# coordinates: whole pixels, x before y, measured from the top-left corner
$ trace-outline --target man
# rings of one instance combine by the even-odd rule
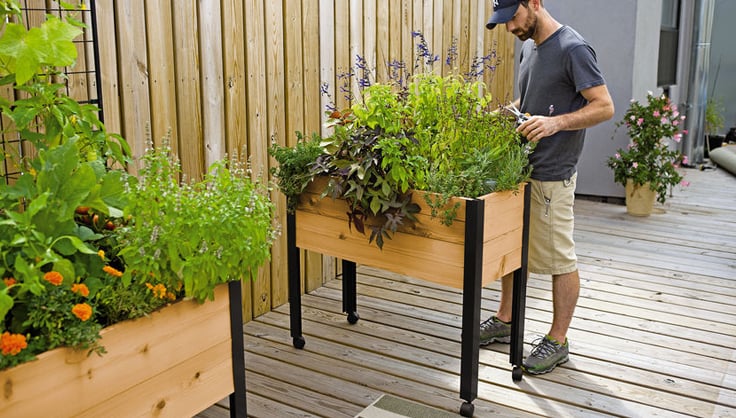
[[[597,65],[595,52],[575,30],[556,21],[545,8],[542,0],[493,0],[494,12],[487,24],[488,30],[505,23],[507,30],[523,41],[520,54],[519,83],[520,97],[511,103],[523,113],[533,115],[518,126],[518,131],[529,140],[537,143],[534,151],[530,156],[530,163],[533,169],[531,177],[531,209],[528,269],[533,273],[552,275],[553,319],[548,333],[534,343],[530,354],[523,362],[522,369],[531,374],[547,373],[568,360],[569,350],[567,334],[579,293],[579,278],[573,238],[573,210],[577,163],[582,151],[585,129],[612,118],[614,113],[614,107],[603,77]],[[501,300],[496,314],[480,324],[481,345],[497,342],[510,342],[511,325],[512,274],[502,278]]]

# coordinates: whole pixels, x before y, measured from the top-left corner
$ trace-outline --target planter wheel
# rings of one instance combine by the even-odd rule
[[[460,415],[466,417],[472,417],[474,413],[474,406],[472,403],[468,402],[464,402],[461,406],[460,411]]]
[[[354,324],[357,323],[360,318],[358,313],[356,312],[350,312],[347,317],[347,319],[350,324]]]
[[[305,340],[303,336],[298,336],[300,337],[294,337],[293,340],[293,346],[298,349],[302,349],[305,345]]]
[[[512,379],[514,382],[518,382],[522,380],[523,375],[523,371],[522,368],[515,366],[512,371]]]

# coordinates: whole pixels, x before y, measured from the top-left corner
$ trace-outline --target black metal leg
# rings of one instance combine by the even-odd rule
[[[473,415],[474,407],[472,403],[477,396],[478,384],[479,351],[480,333],[479,329],[482,285],[483,233],[484,205],[482,201],[476,200],[468,200],[466,207],[466,216],[463,291],[462,333],[461,342],[461,368],[460,397],[466,401],[460,409],[460,415],[468,417]]]
[[[228,282],[230,309],[231,339],[232,367],[234,386],[234,392],[229,395],[230,413],[231,418],[247,418],[246,391],[245,368],[244,338],[243,333],[242,296],[242,284],[240,280]]]
[[[522,380],[523,343],[527,279],[528,273],[527,269],[528,253],[529,231],[530,205],[530,184],[526,184],[524,191],[524,205],[521,258],[521,266],[513,274],[512,324],[511,335],[510,358],[510,363],[514,366],[512,375],[513,381],[518,381]]]
[[[290,309],[290,329],[294,347],[301,349],[306,344],[302,334],[301,289],[300,280],[300,263],[299,250],[296,245],[296,219],[295,214],[287,214],[287,247],[288,269],[288,289]]]
[[[359,316],[357,312],[357,282],[356,278],[357,274],[356,263],[348,260],[342,260],[342,277],[343,281],[342,286],[343,312],[346,312],[348,316],[348,321],[350,324],[354,324],[359,320]]]

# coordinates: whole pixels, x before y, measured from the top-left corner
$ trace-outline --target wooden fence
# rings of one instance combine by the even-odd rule
[[[199,177],[214,160],[237,153],[249,156],[255,172],[265,176],[273,162],[267,151],[271,142],[294,145],[297,132],[320,132],[326,106],[333,99],[338,107],[348,106],[348,100],[334,90],[342,85],[342,74],[353,68],[357,56],[363,57],[380,81],[387,72],[386,62],[396,59],[411,66],[417,57],[415,32],[422,33],[432,51],[442,58],[456,41],[458,72],[467,72],[474,57],[495,53],[501,61],[495,72],[484,75],[491,92],[500,102],[510,99],[513,74],[513,37],[502,28],[489,32],[483,25],[492,12],[489,0],[95,0],[97,35],[100,55],[101,97],[107,131],[120,133],[129,141],[135,157],[142,155],[148,135],[158,144],[170,131],[172,146],[180,157],[184,171],[191,177]],[[271,264],[261,269],[258,279],[245,287],[244,312],[246,321],[288,301],[285,233],[273,247]],[[314,289],[336,273],[336,261],[318,254],[302,254],[306,292]],[[278,208],[276,221],[285,226],[285,199],[277,190],[271,195]],[[324,82],[334,91],[331,99],[319,93]],[[96,88],[94,79],[76,80]]]

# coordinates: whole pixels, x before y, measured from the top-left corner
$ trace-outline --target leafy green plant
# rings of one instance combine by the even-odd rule
[[[273,206],[268,197],[268,189],[262,182],[250,180],[251,174],[245,163],[234,157],[213,163],[202,181],[191,183],[181,182],[182,173],[180,164],[172,153],[166,138],[160,148],[155,148],[149,138],[148,152],[143,157],[144,165],[139,172],[137,182],[131,186],[128,205],[125,210],[125,217],[130,216],[132,221],[119,229],[120,247],[118,254],[125,264],[125,271],[122,278],[123,284],[139,281],[161,284],[167,289],[183,289],[185,297],[193,298],[201,302],[214,297],[214,287],[218,284],[248,276],[255,277],[258,267],[270,258],[270,247],[278,232],[272,224]]]
[[[82,105],[66,95],[61,84],[51,82],[64,79],[56,67],[71,64],[77,51],[72,41],[78,32],[79,23],[50,17],[40,27],[27,30],[17,23],[7,23],[0,37],[0,83],[12,84],[23,98],[14,102],[0,101],[0,112],[12,122],[4,133],[32,145],[32,153],[3,155],[22,171],[16,178],[1,181],[0,185],[0,370],[34,359],[38,354],[62,345],[104,354],[99,342],[101,328],[126,319],[141,317],[184,296],[203,301],[212,297],[215,285],[251,273],[270,256],[270,246],[278,229],[272,222],[272,208],[265,185],[253,179],[245,164],[234,159],[213,164],[202,183],[181,184],[182,171],[168,150],[150,150],[140,179],[124,171],[131,155],[126,141],[118,135],[107,133],[93,105]],[[21,13],[16,1],[0,0],[0,17],[11,16]],[[3,144],[3,150],[12,148],[11,144]]]
[[[313,161],[301,165],[304,174],[299,183],[302,188],[281,189],[288,196],[298,195],[312,176],[322,175],[330,178],[324,195],[345,199],[348,204],[348,222],[360,232],[365,233],[368,217],[374,218],[378,222],[371,222],[369,240],[380,248],[404,221],[413,221],[420,207],[412,201],[412,190],[424,190],[437,193],[426,197],[434,216],[441,216],[444,223],[451,224],[457,208],[445,206],[453,195],[474,198],[493,191],[516,190],[529,176],[528,155],[532,147],[523,143],[515,128],[515,123],[493,111],[492,98],[479,78],[483,71],[494,67],[494,54],[476,59],[469,74],[461,75],[454,71],[445,76],[438,75],[431,67],[440,59],[431,53],[422,34],[414,33],[417,42],[416,74],[407,75],[405,65],[392,61],[387,64],[390,74],[386,83],[374,83],[370,78],[372,72],[361,57],[356,57],[356,70],[344,79],[347,86],[353,74],[361,74],[359,98],[348,96],[354,103],[346,110],[328,109],[327,127],[332,133],[322,140],[323,153]],[[445,62],[452,66],[458,52],[454,43]]]
[[[297,132],[297,144],[293,147],[281,146],[274,142],[269,149],[269,154],[273,156],[279,164],[270,168],[270,174],[277,179],[279,189],[287,196],[287,212],[292,213],[296,208],[298,195],[302,192],[307,185],[313,178],[311,170],[312,165],[322,153],[322,148],[320,144],[321,139],[319,135],[313,134],[311,138],[305,138],[301,132]]]
[[[719,129],[723,128],[724,124],[724,118],[722,113],[724,109],[721,102],[714,98],[709,98],[706,105],[705,118],[705,130],[706,134],[715,134]]]
[[[622,120],[617,123],[617,128],[624,125],[632,142],[626,149],[618,149],[614,156],[609,157],[607,164],[613,171],[615,182],[624,186],[629,178],[637,187],[649,183],[650,189],[657,192],[657,201],[663,204],[666,200],[668,187],[681,183],[687,185],[677,168],[680,163],[687,164],[687,156],[683,156],[678,150],[671,149],[668,143],[670,139],[679,142],[681,138],[680,126],[686,117],[680,114],[676,106],[665,95],[655,96],[649,91],[646,104],[633,99]]]

